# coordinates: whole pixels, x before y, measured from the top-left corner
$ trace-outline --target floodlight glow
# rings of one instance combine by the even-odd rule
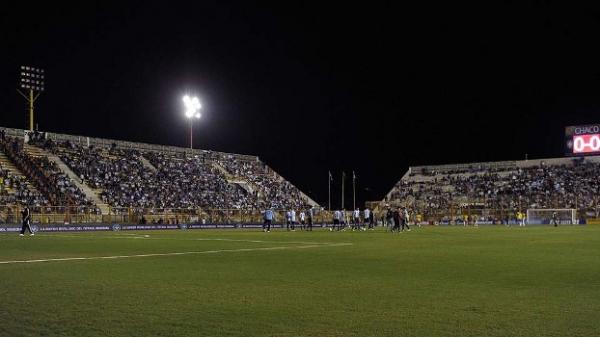
[[[194,97],[190,98],[187,94],[183,98],[184,105],[186,110],[185,111],[185,116],[188,118],[200,118],[201,116],[199,112],[197,111],[201,109],[201,105],[198,98]]]

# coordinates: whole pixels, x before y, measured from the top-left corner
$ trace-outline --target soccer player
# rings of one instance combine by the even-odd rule
[[[524,214],[519,210],[518,212],[517,210],[516,217],[519,224],[519,226],[524,226]]]
[[[314,210],[312,207],[308,209],[307,216],[307,226],[308,226],[307,230],[312,231],[313,221],[313,214]]]
[[[360,222],[360,212],[359,208],[356,208],[353,212],[353,219],[352,230],[358,229],[359,230],[361,229]]]
[[[369,229],[373,229],[373,225],[370,210],[367,208],[365,208],[363,212],[364,222],[367,223],[368,223],[368,227]]]
[[[392,227],[393,229],[394,223],[393,212],[391,208],[388,208],[386,213],[385,220],[386,220],[385,223],[386,227]]]
[[[400,232],[400,225],[401,221],[400,216],[400,211],[397,209],[395,209],[392,213],[392,218],[393,226],[391,232],[392,232],[395,230],[397,230],[399,234]]]
[[[403,231],[405,226],[407,229],[407,231],[411,231],[410,227],[409,226],[410,215],[409,214],[408,208],[404,208],[404,220],[402,223],[402,229]]]
[[[551,224],[554,224],[554,227],[557,227],[558,225],[558,218],[557,213],[555,210],[552,214]]]
[[[295,231],[296,217],[296,211],[292,209],[291,212],[291,223],[292,231]]]
[[[288,231],[290,230],[291,220],[291,211],[287,210],[289,211],[286,211],[286,230]]]
[[[268,208],[270,209],[265,210],[264,215],[263,231],[270,232],[270,228],[274,217],[274,213],[273,213],[272,209]]]
[[[333,230],[339,230],[341,213],[340,212],[339,210],[335,210],[333,214]]]
[[[21,213],[22,215],[22,228],[20,232],[20,236],[24,236],[25,230],[29,230],[30,236],[33,236],[34,234],[32,230],[30,225],[31,219],[31,214],[30,210],[28,206],[25,206]]]
[[[300,222],[301,226],[301,230],[305,231],[305,213],[302,209],[299,214]]]

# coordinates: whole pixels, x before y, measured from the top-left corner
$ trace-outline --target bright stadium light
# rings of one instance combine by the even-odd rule
[[[34,126],[34,104],[41,92],[45,91],[45,82],[44,69],[27,66],[20,66],[20,82],[17,91],[25,98],[28,103],[29,117],[29,130],[33,132]],[[26,93],[22,92],[23,89]]]
[[[185,115],[190,121],[190,149],[193,149],[193,119],[200,119],[201,115],[199,111],[202,107],[198,98],[199,97],[191,97],[186,95],[182,97],[185,109]]]

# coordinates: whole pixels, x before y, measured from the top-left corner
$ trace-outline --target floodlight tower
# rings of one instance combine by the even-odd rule
[[[200,119],[201,115],[199,111],[201,109],[201,105],[197,97],[191,97],[186,94],[183,98],[185,109],[185,116],[189,119],[190,123],[190,149],[193,149],[193,119]]]
[[[45,83],[44,78],[44,69],[27,66],[21,66],[20,71],[20,84],[17,90],[25,99],[28,103],[29,115],[29,130],[34,132],[34,104],[39,96],[44,90]],[[21,90],[27,90],[26,94]]]

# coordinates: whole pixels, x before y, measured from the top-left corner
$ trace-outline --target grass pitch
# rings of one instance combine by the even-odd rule
[[[477,228],[450,227],[413,229],[410,233],[394,234],[379,230],[371,232],[331,232],[318,229],[314,232],[202,231],[156,231],[148,232],[43,234],[22,238],[12,234],[0,235],[0,336],[413,336],[599,336],[600,329],[600,226],[507,228],[490,226]]]

